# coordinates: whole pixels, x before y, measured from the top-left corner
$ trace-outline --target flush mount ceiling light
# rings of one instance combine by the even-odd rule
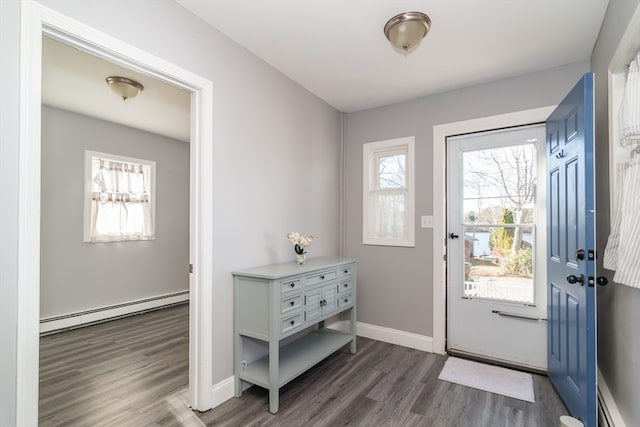
[[[106,82],[114,93],[122,97],[123,101],[125,101],[130,98],[132,98],[139,94],[144,88],[142,84],[129,78],[117,76],[111,76],[106,78]]]
[[[402,53],[406,54],[416,48],[429,31],[431,26],[431,20],[427,15],[419,12],[405,12],[397,15],[390,19],[384,27],[384,31],[385,35],[395,49]]]

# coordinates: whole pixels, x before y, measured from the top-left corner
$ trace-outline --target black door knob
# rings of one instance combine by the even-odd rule
[[[608,280],[607,278],[603,276],[598,276],[596,280],[597,284],[601,286],[604,286],[608,284]]]
[[[568,283],[572,284],[579,283],[582,285],[584,284],[584,280],[581,274],[579,277],[574,275],[568,275],[566,279]]]
[[[450,233],[449,236],[452,239],[458,239],[459,237],[460,236],[454,233]]]
[[[576,259],[580,260],[584,260],[585,251],[582,249],[578,249],[576,252]]]

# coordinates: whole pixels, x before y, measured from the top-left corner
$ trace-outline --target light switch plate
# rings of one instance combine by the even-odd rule
[[[421,216],[421,227],[424,228],[432,228],[433,226],[433,216]]]

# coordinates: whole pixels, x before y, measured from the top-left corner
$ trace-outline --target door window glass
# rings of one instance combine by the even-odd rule
[[[534,143],[463,152],[463,217],[464,239],[464,297],[483,298],[534,304],[535,300],[534,272],[535,232],[536,151]]]

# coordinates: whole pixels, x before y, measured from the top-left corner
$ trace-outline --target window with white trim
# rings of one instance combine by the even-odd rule
[[[85,151],[85,182],[84,241],[92,243],[155,239],[155,162],[103,153]]]
[[[363,145],[363,244],[415,247],[414,229],[414,136],[396,139],[367,143]]]

